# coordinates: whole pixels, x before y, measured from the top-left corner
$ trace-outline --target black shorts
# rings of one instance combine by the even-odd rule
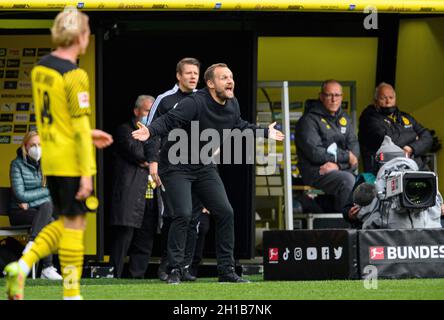
[[[89,211],[86,206],[85,201],[81,201],[74,199],[79,189],[80,177],[71,177],[51,176],[47,176],[47,183],[50,193],[54,207],[54,215],[61,215],[71,217],[82,215],[86,214]]]

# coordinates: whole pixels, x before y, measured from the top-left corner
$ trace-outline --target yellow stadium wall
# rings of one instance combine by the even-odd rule
[[[377,38],[337,37],[260,37],[258,41],[258,81],[280,81],[284,80],[295,81],[322,81],[328,79],[336,79],[340,81],[356,81],[356,104],[357,116],[372,100],[376,75],[377,50],[378,42]],[[318,97],[320,89],[317,85],[316,87],[297,87],[289,88],[289,102],[303,103],[306,99]],[[269,98],[274,102],[282,100],[280,89],[266,89]],[[344,87],[344,95],[343,100],[349,103],[348,111],[350,115],[350,98],[348,89]],[[262,91],[258,90],[257,97],[258,103],[267,101]],[[294,143],[291,143],[291,152],[295,157],[296,151]],[[277,152],[282,152],[283,146],[280,142],[277,146]],[[298,169],[293,165],[292,174],[298,174]],[[292,164],[296,165],[296,160],[292,160]],[[294,126],[290,129],[293,133]]]
[[[22,57],[23,48],[31,48],[35,49],[52,47],[51,40],[49,35],[9,35],[7,36],[0,36],[0,60],[4,59],[6,64],[8,59],[20,59],[20,67],[16,68],[10,68],[0,65],[0,104],[0,114],[29,114],[32,112],[18,112],[14,109],[11,113],[5,104],[16,104],[19,102],[32,103],[32,96],[28,71],[32,68],[32,64],[24,66],[24,61],[35,61],[39,59],[37,56]],[[9,174],[9,169],[10,163],[16,156],[16,151],[25,133],[4,132],[0,132],[0,140],[5,137],[10,136],[11,142],[6,144],[0,144],[0,187],[10,187]],[[91,101],[95,101],[95,45],[94,36],[91,36],[90,43],[87,53],[79,59],[80,66],[86,70],[89,75],[91,94]],[[88,214],[87,218],[88,222],[88,226],[85,235],[85,254],[90,255],[96,255],[96,214]],[[4,79],[5,70],[19,70],[19,77],[18,81],[22,83],[22,88],[12,89],[8,90],[4,88],[4,81],[14,81],[17,79]],[[13,122],[0,121],[0,126],[22,124],[24,125],[35,124],[28,121],[24,122],[18,122],[14,120]],[[5,225],[9,224],[7,217],[1,215],[0,225]],[[91,125],[95,128],[95,106],[93,106]],[[4,51],[5,56],[1,56]]]
[[[331,37],[261,37],[258,41],[258,81],[288,80],[305,81],[311,80],[320,81],[332,78],[344,81],[356,81],[357,89],[357,107],[358,113],[371,101],[373,93],[376,73],[377,47],[377,38]],[[301,97],[308,97],[317,98],[320,88],[290,90],[290,100],[301,100]],[[274,98],[280,99],[280,94],[276,91]],[[344,100],[348,100],[348,92],[345,92]],[[263,97],[258,94],[258,101],[263,101]]]
[[[406,20],[401,22],[399,33],[396,80],[397,102],[401,110],[411,113],[423,126],[435,130],[439,139],[444,140],[444,128],[443,124],[444,116],[443,112],[444,100],[444,18],[428,18],[424,19]],[[444,175],[444,158],[441,150],[438,154],[438,176]],[[444,181],[440,178],[439,185],[441,192],[444,190]]]

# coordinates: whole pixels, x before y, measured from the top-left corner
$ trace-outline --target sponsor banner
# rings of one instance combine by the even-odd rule
[[[327,0],[302,0],[296,1],[271,0],[267,1],[253,0],[231,1],[226,2],[208,1],[175,0],[149,1],[137,0],[139,1],[107,0],[108,1],[75,2],[77,9],[100,10],[182,10],[238,10],[261,11],[303,11],[352,12],[357,11],[361,12],[370,5],[377,8],[381,12],[422,13],[439,13],[444,12],[444,4],[440,1],[436,0],[432,1],[416,0],[394,0],[390,1],[380,0],[374,0],[370,3],[366,0],[356,0],[351,3],[342,1]],[[18,3],[11,1],[3,1],[0,7],[3,10],[61,10],[68,4],[62,1],[26,0],[28,1]]]
[[[11,138],[10,136],[0,136],[0,144],[10,144]]]
[[[32,57],[36,56],[36,48],[24,48],[22,54],[23,57]]]
[[[358,278],[357,257],[357,234],[356,230],[348,229],[333,229],[329,230],[306,230],[284,231],[264,231],[263,237],[264,253],[263,261],[264,265],[264,280],[314,280],[337,279],[354,279]]]
[[[17,86],[18,82],[16,81],[4,81],[4,89],[8,89],[12,90],[17,89]]]
[[[2,113],[4,114],[0,114],[0,122],[13,122],[14,115],[11,113]]]
[[[34,123],[36,122],[36,118],[35,113],[31,113],[33,114],[30,114],[29,122]]]
[[[378,270],[378,277],[383,278],[415,278],[419,277],[432,278],[444,277],[444,229],[395,229],[393,230],[360,230],[358,235],[360,247],[360,270],[362,270],[368,265],[374,265]]]
[[[20,145],[22,143],[24,136],[13,136],[12,139],[12,144],[15,144]]]
[[[0,48],[0,57],[2,57],[6,56],[7,49],[5,48]]]
[[[29,114],[25,113],[15,113],[14,116],[14,122],[29,122]]]
[[[11,69],[13,70],[6,69],[5,72],[4,78],[11,79],[11,78],[13,79],[17,79],[19,76],[19,70],[17,69]]]
[[[17,99],[27,98],[32,99],[32,94],[22,94],[24,93],[17,94],[1,93],[0,98]]]
[[[7,54],[9,56],[17,57],[20,56],[20,49],[16,48],[9,48]]]
[[[18,88],[21,89],[31,89],[31,82],[29,81],[19,81],[18,84]]]
[[[14,112],[15,110],[15,103],[9,102],[7,103],[2,103],[0,107],[0,111],[3,112]]]
[[[9,68],[16,68],[20,67],[20,59],[8,59],[6,63],[6,67]]]
[[[25,68],[20,71],[20,79],[30,81],[31,79],[31,72],[32,68]]]
[[[14,125],[14,131],[12,132],[17,133],[26,133],[27,131],[27,127],[29,126],[25,124],[23,124],[18,125]]]
[[[5,59],[0,59],[0,68],[4,68],[6,64],[5,63]]]
[[[0,124],[0,134],[8,133],[12,132],[12,125],[10,124]]]
[[[37,133],[37,126],[34,124],[30,124],[28,128],[28,132],[32,131],[36,131]]]
[[[41,57],[50,53],[51,52],[51,48],[38,48],[37,55],[39,57]]]
[[[35,59],[29,60],[25,60],[24,58],[21,62],[23,67],[25,67],[32,68],[35,64],[36,63]]]
[[[30,107],[30,103],[26,102],[18,102],[16,106],[16,111],[29,111]]]

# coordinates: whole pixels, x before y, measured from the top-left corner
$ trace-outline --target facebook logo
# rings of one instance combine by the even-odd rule
[[[329,257],[329,247],[322,247],[321,250],[321,254],[322,260],[327,260],[331,259]]]

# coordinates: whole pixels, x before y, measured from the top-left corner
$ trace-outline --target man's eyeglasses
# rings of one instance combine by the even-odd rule
[[[322,93],[322,95],[328,99],[330,99],[334,97],[335,98],[339,98],[343,96],[342,92],[341,94],[337,93]]]

